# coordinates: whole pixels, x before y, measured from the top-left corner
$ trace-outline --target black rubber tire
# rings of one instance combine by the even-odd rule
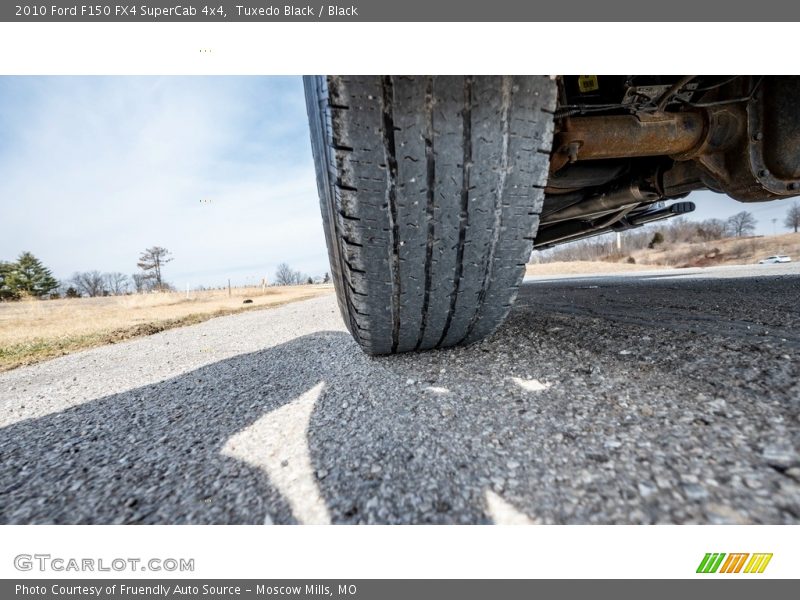
[[[321,206],[333,278],[341,311],[350,332],[368,354],[384,354],[472,343],[494,331],[506,316],[517,293],[537,229],[548,171],[556,93],[555,81],[543,76],[423,76],[419,77],[357,76],[305,77],[306,97]]]

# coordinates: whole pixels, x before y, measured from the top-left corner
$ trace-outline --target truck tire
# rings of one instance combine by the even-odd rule
[[[351,334],[368,354],[385,354],[473,343],[494,331],[507,315],[516,296],[537,229],[548,172],[556,94],[556,82],[544,76],[431,76],[413,77],[363,76],[317,76],[304,79],[320,201],[333,279],[342,316]]]

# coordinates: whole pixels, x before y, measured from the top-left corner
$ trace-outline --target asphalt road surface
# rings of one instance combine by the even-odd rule
[[[0,523],[799,523],[800,507],[800,269],[796,264],[603,276],[539,279],[525,283],[507,324],[490,339],[468,348],[377,358],[364,356],[344,331],[333,296],[218,319],[0,374]]]

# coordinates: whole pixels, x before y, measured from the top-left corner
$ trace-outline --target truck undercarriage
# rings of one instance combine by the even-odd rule
[[[800,87],[800,78],[762,76],[559,76],[553,145],[544,202],[534,248],[541,249],[611,231],[628,229],[695,210],[692,202],[677,202],[665,207],[664,201],[685,198],[692,190],[709,189],[746,202],[773,200],[800,194],[800,115],[795,106]]]

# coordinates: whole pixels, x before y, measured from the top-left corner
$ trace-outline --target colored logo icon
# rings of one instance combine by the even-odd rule
[[[772,553],[732,553],[728,554],[724,553],[706,553],[696,570],[697,573],[718,573],[722,574],[741,573],[763,573],[770,561],[773,555]]]

